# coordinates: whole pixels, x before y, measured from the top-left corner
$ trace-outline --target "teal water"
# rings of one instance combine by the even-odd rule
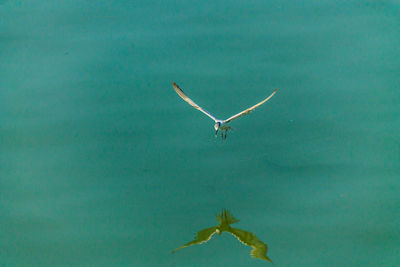
[[[3,1],[0,7],[0,266],[266,266],[270,263],[248,257],[250,249],[228,234],[215,237],[208,243],[183,249],[171,255],[173,249],[191,240],[197,231],[217,224],[214,214],[225,208],[241,221],[234,226],[253,232],[269,246],[268,255],[277,266],[400,266],[400,179],[400,152],[399,137],[400,115],[400,4],[396,1],[122,1]],[[215,139],[212,121],[185,103],[174,91],[171,84],[176,81],[196,102],[219,117],[225,118],[260,101],[278,87],[278,92],[273,98],[250,115],[233,122],[227,140]]]

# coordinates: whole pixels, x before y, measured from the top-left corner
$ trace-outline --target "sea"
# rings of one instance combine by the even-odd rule
[[[170,254],[176,248],[195,239],[197,231],[218,225],[215,215],[227,210],[240,221],[231,226],[251,233],[268,246],[267,256],[278,266],[400,266],[400,2],[396,0],[269,0],[217,0],[81,1],[0,0],[0,266],[10,267],[117,266],[151,267],[186,266],[273,266],[270,262],[250,257],[251,247],[241,243],[230,233],[215,235],[207,242],[187,247]],[[215,137],[214,122],[181,99],[171,85],[175,81],[191,99],[218,118],[225,119],[261,101],[278,89],[271,99],[248,115],[231,122],[227,138]]]

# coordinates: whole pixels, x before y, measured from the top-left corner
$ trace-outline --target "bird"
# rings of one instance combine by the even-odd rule
[[[209,112],[204,109],[198,105],[188,97],[178,85],[174,82],[173,81],[172,85],[177,94],[184,100],[189,104],[209,117],[215,122],[214,128],[215,130],[215,135],[217,138],[218,130],[221,130],[221,138],[226,139],[227,133],[231,128],[228,124],[229,123],[234,120],[244,115],[246,115],[253,111],[253,110],[266,102],[276,93],[278,89],[277,89],[270,95],[267,98],[253,106],[238,113],[232,116],[225,120],[222,120],[218,119]],[[224,133],[225,130],[225,135]]]
[[[230,225],[240,221],[232,215],[227,210],[223,209],[221,213],[215,215],[217,220],[220,224],[217,226],[204,229],[198,232],[194,240],[187,243],[173,250],[171,254],[175,253],[176,251],[186,247],[207,242],[212,238],[215,233],[219,235],[223,232],[227,232],[231,234],[236,237],[239,241],[248,246],[252,247],[250,254],[252,257],[260,259],[265,260],[273,264],[272,260],[266,255],[268,249],[267,245],[258,239],[256,235],[250,232],[236,228],[231,227]]]

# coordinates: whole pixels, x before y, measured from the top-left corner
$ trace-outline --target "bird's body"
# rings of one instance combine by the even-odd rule
[[[229,129],[230,131],[231,127],[226,124],[228,123],[226,123],[222,120],[216,120],[215,123],[214,127],[216,131],[215,135],[216,134],[217,135],[218,130],[222,130],[220,131],[221,135],[222,138],[226,138],[226,135]],[[225,130],[225,134],[224,136],[224,132]]]
[[[268,249],[267,245],[258,239],[253,233],[236,228],[231,227],[230,224],[233,224],[239,221],[230,214],[227,210],[223,210],[221,214],[216,216],[217,221],[221,223],[217,226],[208,228],[202,230],[197,233],[195,240],[189,242],[177,248],[170,253],[174,253],[178,250],[192,245],[205,243],[210,240],[215,233],[219,235],[223,232],[227,232],[231,234],[236,237],[239,241],[248,246],[252,247],[250,254],[252,257],[262,259],[267,261],[273,263],[271,259],[266,256]]]
[[[202,108],[189,98],[178,85],[174,82],[172,84],[174,89],[179,96],[189,104],[203,113],[209,117],[214,120],[215,123],[214,128],[216,132],[215,133],[217,136],[218,130],[221,130],[221,137],[226,138],[227,132],[232,128],[227,124],[234,120],[253,111],[254,109],[263,104],[267,101],[276,93],[277,89],[268,97],[262,101],[255,105],[232,116],[225,120],[222,120],[218,119],[209,112]],[[225,130],[225,135],[224,133]]]

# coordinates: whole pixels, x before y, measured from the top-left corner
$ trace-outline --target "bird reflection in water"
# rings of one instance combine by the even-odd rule
[[[270,258],[266,256],[268,248],[266,244],[265,244],[257,238],[255,234],[239,229],[231,227],[230,225],[240,221],[235,218],[226,210],[222,210],[221,214],[216,216],[217,221],[221,224],[217,225],[219,226],[207,228],[202,230],[197,233],[195,240],[189,242],[175,249],[170,253],[173,253],[180,249],[193,245],[200,244],[204,243],[210,240],[215,233],[219,235],[224,231],[229,233],[236,237],[240,241],[244,244],[253,248],[250,253],[252,257],[264,260],[273,263]]]

